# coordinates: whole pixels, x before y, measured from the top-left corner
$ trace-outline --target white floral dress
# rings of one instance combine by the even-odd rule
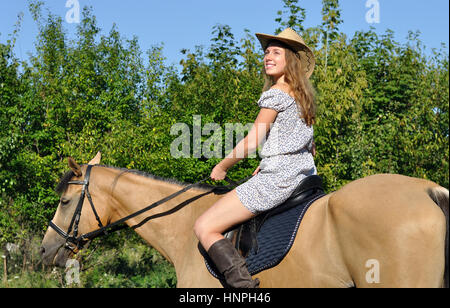
[[[299,109],[294,99],[282,90],[276,89],[271,89],[263,93],[258,103],[260,107],[276,110],[278,114],[260,153],[262,159],[260,165],[261,171],[246,182],[237,187],[236,191],[239,199],[247,209],[256,214],[269,210],[281,204],[288,199],[299,184],[306,176],[318,174],[311,151],[313,139],[313,127],[307,126],[303,119],[299,116]]]

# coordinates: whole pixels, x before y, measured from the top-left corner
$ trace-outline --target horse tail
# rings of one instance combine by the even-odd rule
[[[449,288],[449,191],[442,187],[429,188],[428,193],[430,197],[441,209],[444,213],[446,220],[446,227],[445,248],[445,260],[444,283],[444,288]]]

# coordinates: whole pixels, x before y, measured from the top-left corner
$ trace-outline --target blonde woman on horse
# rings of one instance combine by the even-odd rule
[[[235,147],[233,151],[212,170],[211,179],[219,181],[225,179],[228,170],[242,159],[255,152],[265,140],[261,153],[262,161],[252,178],[221,198],[196,220],[194,231],[201,244],[226,280],[229,286],[237,288],[252,288],[260,286],[258,279],[253,280],[246,267],[245,260],[222,234],[231,227],[246,221],[281,204],[288,199],[301,181],[306,177],[317,173],[313,157],[313,125],[315,121],[315,110],[314,91],[308,79],[314,71],[315,62],[313,53],[296,32],[289,28],[275,36],[256,33],[264,51],[264,69],[266,80],[265,86],[258,104],[261,109],[248,135]]]

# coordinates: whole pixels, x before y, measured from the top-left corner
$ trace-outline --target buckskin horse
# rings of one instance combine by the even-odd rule
[[[449,197],[448,190],[430,181],[398,175],[386,174],[372,176],[354,181],[314,202],[305,215],[292,248],[280,264],[257,275],[264,287],[448,287],[448,219]],[[220,283],[207,271],[203,258],[197,249],[198,241],[193,232],[194,221],[221,196],[212,192],[203,185],[194,187],[134,171],[100,165],[100,153],[87,165],[79,165],[69,157],[70,170],[62,180],[59,186],[61,197],[59,205],[42,242],[41,254],[44,264],[62,266],[88,241],[102,233],[110,226],[116,227],[121,222],[133,227],[138,234],[172,263],[176,271],[178,287],[221,287]],[[376,280],[368,279],[373,259],[377,264],[378,275]],[[148,203],[154,206],[142,210]]]

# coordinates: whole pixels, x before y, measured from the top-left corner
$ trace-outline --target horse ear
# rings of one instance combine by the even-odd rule
[[[68,160],[68,164],[70,168],[78,178],[79,177],[83,174],[82,173],[81,168],[76,162],[73,158],[69,157]]]
[[[96,156],[89,162],[89,165],[96,165],[100,164],[101,158],[101,152],[98,152]]]

